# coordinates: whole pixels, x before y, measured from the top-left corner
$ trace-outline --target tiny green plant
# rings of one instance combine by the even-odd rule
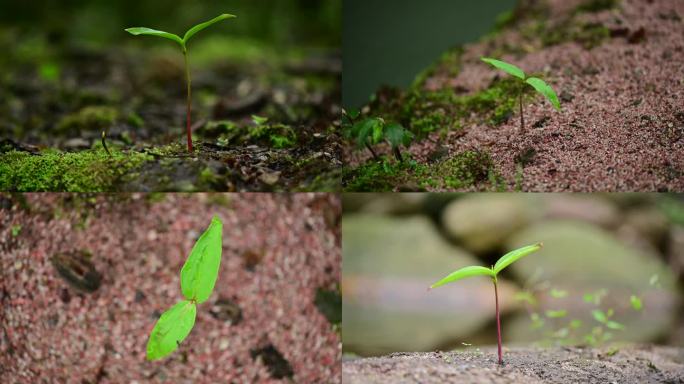
[[[498,69],[502,70],[510,75],[520,79],[519,103],[520,111],[520,132],[524,134],[525,130],[523,107],[523,93],[525,85],[527,84],[531,86],[538,92],[548,99],[556,110],[560,111],[561,108],[559,100],[553,88],[541,79],[534,77],[528,77],[522,69],[514,65],[497,59],[482,57],[481,60],[493,66]]]
[[[498,363],[503,365],[502,352],[502,346],[499,305],[498,298],[498,290],[497,275],[508,266],[521,258],[542,249],[543,243],[536,243],[536,244],[525,246],[512,251],[506,254],[499,259],[494,266],[488,268],[480,266],[470,266],[459,269],[453,272],[437,282],[431,285],[429,289],[435,288],[451,282],[474,276],[487,276],[491,277],[494,286],[495,298],[495,305],[497,328],[498,354]]]
[[[220,21],[231,18],[237,17],[231,14],[221,14],[215,18],[206,22],[195,25],[186,32],[183,38],[171,33],[144,27],[136,27],[124,29],[132,35],[147,35],[165,38],[173,41],[179,44],[182,50],[184,56],[185,66],[185,73],[187,90],[186,109],[187,107],[186,116],[187,146],[189,152],[193,152],[191,125],[191,79],[188,61],[188,54],[187,43],[190,38],[202,30]]]
[[[413,133],[407,130],[401,125],[397,123],[388,123],[383,119],[379,117],[371,117],[356,121],[359,113],[355,111],[345,112],[346,125],[346,137],[356,140],[358,149],[365,147],[372,155],[375,160],[379,159],[376,153],[373,149],[373,145],[386,141],[390,144],[392,152],[396,159],[401,162],[404,160],[400,149],[402,145],[406,147],[410,144],[414,137]]]
[[[214,216],[209,226],[196,242],[181,270],[180,276],[181,290],[184,298],[160,316],[150,335],[147,345],[147,360],[154,360],[160,359],[168,355],[178,348],[181,342],[188,336],[194,325],[196,314],[196,306],[206,301],[212,292],[217,278],[221,259],[222,243],[222,222],[218,217]]]

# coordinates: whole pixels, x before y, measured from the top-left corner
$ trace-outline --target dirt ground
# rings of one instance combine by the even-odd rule
[[[677,0],[624,0],[620,1],[550,0],[546,1],[521,1],[510,22],[498,31],[474,44],[466,45],[461,53],[447,53],[416,80],[417,84],[410,91],[378,91],[376,103],[368,106],[367,114],[398,120],[405,126],[415,131],[417,123],[430,119],[438,121],[431,129],[439,130],[412,144],[407,150],[419,165],[435,169],[465,151],[479,151],[491,158],[490,175],[461,186],[445,186],[441,179],[456,172],[443,172],[433,181],[413,177],[417,167],[410,167],[393,176],[394,190],[477,190],[498,189],[491,182],[491,175],[501,176],[506,190],[533,191],[684,191],[684,70],[684,2]],[[556,91],[561,99],[562,111],[557,113],[542,96],[531,96],[524,108],[526,131],[519,132],[519,114],[517,106],[498,116],[494,124],[489,113],[510,98],[501,96],[485,101],[494,103],[481,110],[462,110],[453,100],[464,100],[493,86],[506,75],[480,62],[481,56],[492,56],[516,64],[526,72],[542,76]],[[352,167],[371,162],[368,151],[355,151],[350,145],[345,155]],[[348,190],[354,179],[344,181]],[[389,148],[381,148],[379,152],[389,154]]]
[[[564,348],[544,349],[518,348],[504,349],[504,367],[497,366],[496,348],[491,348],[475,351],[412,353],[395,353],[381,357],[354,359],[343,362],[343,384],[400,383],[590,383],[684,383],[684,348],[645,346],[631,346],[617,349]]]
[[[340,200],[330,194],[166,194],[88,195],[66,194],[0,195],[0,372],[3,383],[73,382],[78,383],[139,382],[281,382],[326,383],[339,381],[341,302],[339,296],[340,263],[339,232]],[[160,314],[182,298],[178,274],[194,242],[208,225],[214,213],[223,220],[223,255],[217,283],[209,301],[198,306],[195,327],[177,350],[165,359],[152,362],[145,360],[147,338]]]

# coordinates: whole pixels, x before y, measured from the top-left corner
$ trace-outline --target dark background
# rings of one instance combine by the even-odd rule
[[[361,106],[380,85],[407,87],[418,73],[436,59],[447,49],[475,40],[492,29],[497,15],[513,8],[516,0],[483,0],[475,1],[429,0],[422,1],[408,0],[345,0],[343,10],[343,64],[344,68],[343,83],[343,105],[348,108]]]

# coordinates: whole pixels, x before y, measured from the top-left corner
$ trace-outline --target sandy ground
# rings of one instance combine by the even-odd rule
[[[357,359],[343,362],[343,384],[402,383],[622,383],[684,383],[684,350],[680,348],[664,347],[636,346],[616,349],[589,349],[575,348],[535,349],[524,348],[504,349],[504,367],[497,366],[496,348],[491,348],[480,351],[464,352],[397,353],[382,357]]]
[[[444,141],[436,133],[426,140],[412,144],[409,150],[415,159],[425,162],[440,142],[451,155],[470,149],[488,150],[510,187],[514,187],[516,171],[515,157],[531,149],[537,152],[524,169],[522,187],[526,191],[684,191],[684,48],[684,2],[680,0],[622,0],[618,9],[580,15],[578,21],[606,26],[616,35],[593,49],[587,49],[575,41],[540,49],[522,35],[516,26],[506,30],[492,40],[465,46],[461,70],[454,78],[447,69],[437,70],[425,83],[425,90],[456,89],[467,94],[486,88],[494,76],[504,76],[479,60],[501,46],[521,47],[531,53],[516,55],[506,55],[500,58],[516,64],[528,73],[541,74],[561,97],[562,111],[557,113],[541,95],[525,108],[526,132],[519,135],[519,116],[517,110],[507,122],[497,126],[488,126],[477,115],[464,125],[465,133],[452,131]],[[552,26],[567,17],[581,1],[549,0],[550,14],[546,21]],[[369,159],[365,152],[347,152],[349,164],[358,164]],[[631,38],[640,34],[643,27],[642,38]]]
[[[203,194],[133,195],[28,194],[24,195],[0,195],[0,372],[3,383],[73,382],[77,383],[112,382],[283,382],[324,383],[340,381],[341,340],[338,332],[314,303],[318,289],[337,290],[340,276],[339,228],[340,202],[334,195],[316,194],[279,195],[275,194],[207,195]],[[214,292],[206,303],[199,305],[194,329],[176,352],[161,361],[149,362],[145,359],[146,340],[159,315],[181,298],[178,273],[197,237],[204,231],[214,213],[223,219],[223,260]],[[89,261],[81,261],[86,268],[93,266],[92,278],[78,290],[57,272],[55,260],[85,251],[93,254]]]

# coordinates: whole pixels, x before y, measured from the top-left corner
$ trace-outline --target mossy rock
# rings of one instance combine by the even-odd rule
[[[125,154],[117,151],[112,152],[112,156],[101,150],[90,150],[73,153],[67,153],[54,150],[50,150],[37,154],[32,154],[27,152],[11,151],[0,155],[0,190],[29,192],[30,191],[92,192],[118,190],[118,183],[124,179],[127,173],[151,158],[146,155],[134,152]]]

